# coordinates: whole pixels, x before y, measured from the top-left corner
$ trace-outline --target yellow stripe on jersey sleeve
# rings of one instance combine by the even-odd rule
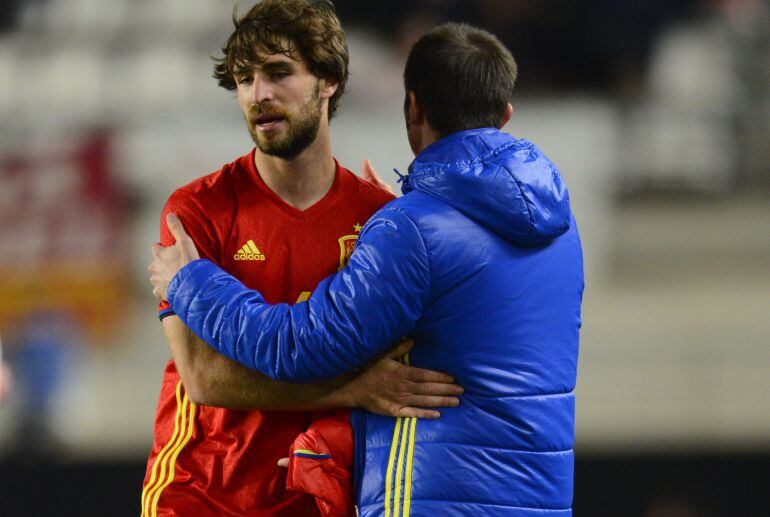
[[[157,455],[153,464],[150,478],[142,491],[142,517],[149,517],[149,508],[150,494],[154,492],[156,481],[159,481],[158,474],[159,466],[165,462],[165,458],[176,442],[180,432],[182,413],[181,409],[182,403],[182,397],[181,393],[182,385],[181,381],[178,381],[176,389],[176,397],[177,409],[175,415],[174,430],[169,440]]]
[[[156,496],[161,485],[166,481],[168,473],[169,467],[168,468],[170,458],[175,450],[183,440],[187,429],[187,417],[188,399],[184,394],[179,412],[181,415],[181,421],[180,430],[172,446],[164,458],[160,466],[160,474],[154,487],[148,493],[148,517],[152,517],[156,510],[157,506],[157,501]]]
[[[175,475],[175,466],[177,457],[190,440],[193,434],[195,411],[196,407],[194,403],[190,402],[185,394],[185,402],[189,403],[188,410],[189,415],[182,415],[184,423],[184,416],[187,416],[186,432],[178,445],[174,449],[169,461],[169,473],[164,483],[158,487],[151,504],[151,512],[150,517],[157,517],[157,507],[159,499],[164,489],[173,482]]]

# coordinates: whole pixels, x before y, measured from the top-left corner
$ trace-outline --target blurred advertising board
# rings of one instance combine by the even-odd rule
[[[0,329],[11,334],[37,313],[54,312],[68,314],[91,343],[100,344],[109,342],[114,335],[114,323],[129,285],[125,255],[127,226],[125,194],[116,181],[110,158],[110,137],[108,132],[96,131],[73,137],[64,137],[47,145],[21,145],[14,148],[0,148],[0,288]]]

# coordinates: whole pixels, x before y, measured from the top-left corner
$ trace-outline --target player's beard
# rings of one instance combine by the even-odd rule
[[[256,105],[252,109],[247,120],[247,125],[252,138],[260,151],[265,154],[289,160],[299,155],[313,143],[317,136],[322,115],[322,102],[320,98],[320,85],[317,83],[310,96],[299,108],[296,115],[291,115],[287,111],[267,106]],[[279,116],[283,118],[286,124],[286,129],[283,135],[274,132],[262,133],[257,130],[257,118],[265,116]]]

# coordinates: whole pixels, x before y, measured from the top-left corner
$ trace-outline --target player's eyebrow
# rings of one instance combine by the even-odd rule
[[[285,61],[273,61],[271,62],[235,67],[233,70],[233,76],[239,76],[247,74],[256,70],[260,70],[267,73],[279,71],[294,72],[294,67],[293,63]]]
[[[294,70],[294,66],[291,62],[283,61],[274,61],[265,63],[259,66],[264,72],[286,71],[290,72]]]

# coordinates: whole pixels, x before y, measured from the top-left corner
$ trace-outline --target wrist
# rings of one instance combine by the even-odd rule
[[[360,391],[356,387],[355,376],[347,374],[332,380],[338,386],[331,394],[333,401],[333,405],[337,407],[352,408],[361,408],[363,403]]]

